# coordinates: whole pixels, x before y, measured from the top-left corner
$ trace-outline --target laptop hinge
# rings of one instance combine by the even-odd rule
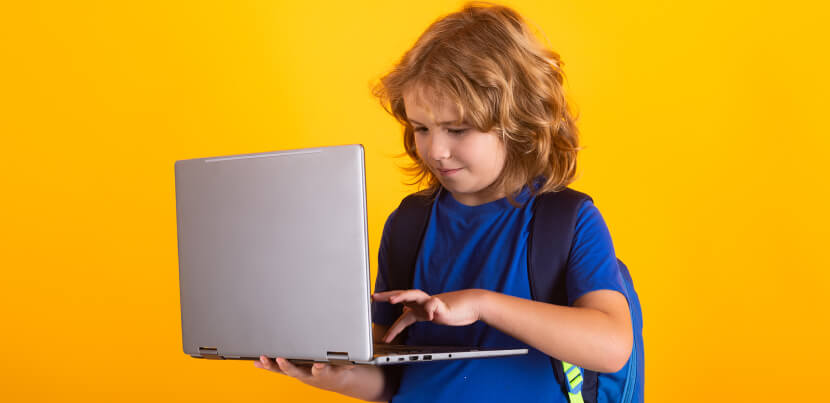
[[[333,364],[340,364],[344,365],[353,363],[349,359],[348,352],[335,352],[327,351],[326,356],[328,361]]]
[[[212,359],[223,359],[223,357],[218,354],[218,348],[214,347],[199,347],[199,352],[202,356],[203,358]]]

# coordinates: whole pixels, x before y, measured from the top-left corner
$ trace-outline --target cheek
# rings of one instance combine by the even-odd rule
[[[498,175],[501,171],[505,163],[506,157],[506,150],[500,141],[489,139],[481,139],[479,143],[467,148],[470,152],[465,155],[467,161],[474,162],[476,166],[483,174]]]
[[[423,142],[420,140],[418,135],[417,134],[413,137],[414,141],[414,145],[416,153],[419,156],[423,159],[424,158],[423,149]]]
[[[497,170],[500,174],[506,162],[506,159],[507,155],[506,150],[502,144],[500,142],[500,145],[498,149],[497,155],[498,156],[494,159],[498,161],[497,166]]]
[[[414,138],[415,145],[415,151],[417,155],[422,162],[427,165],[428,170],[432,171],[432,166],[427,162],[429,161],[428,148],[429,147],[428,142],[423,139],[419,140],[417,134]]]

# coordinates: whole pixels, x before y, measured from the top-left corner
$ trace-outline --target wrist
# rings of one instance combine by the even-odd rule
[[[476,299],[477,319],[482,322],[489,323],[488,318],[489,320],[492,304],[492,299],[496,293],[492,291],[483,289],[476,289]]]

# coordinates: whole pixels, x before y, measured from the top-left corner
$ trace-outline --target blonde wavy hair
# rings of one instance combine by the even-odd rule
[[[563,91],[564,75],[560,55],[542,45],[519,14],[508,7],[482,2],[469,2],[461,10],[442,17],[431,24],[388,74],[380,78],[371,90],[382,106],[404,126],[403,139],[405,151],[415,164],[404,169],[413,176],[412,184],[417,184],[433,194],[441,185],[415,151],[414,128],[408,121],[403,100],[404,92],[415,88],[430,89],[455,105],[462,119],[483,133],[493,130],[501,134],[507,153],[505,167],[490,188],[503,191],[511,202],[525,185],[535,194],[561,190],[575,180],[578,145],[578,130]],[[533,186],[540,175],[546,180],[539,187]]]

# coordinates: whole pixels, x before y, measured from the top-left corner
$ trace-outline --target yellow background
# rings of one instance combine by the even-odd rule
[[[462,4],[442,1],[400,2],[158,1],[7,1],[0,4],[0,92],[2,263],[0,296],[0,401],[348,401],[254,367],[251,362],[196,361],[181,352],[173,162],[182,159],[359,142],[366,147],[371,254],[375,258],[383,220],[410,188],[402,184],[400,129],[369,94],[369,84],[389,69],[431,21]],[[644,307],[648,398],[650,402],[822,400],[827,366],[830,219],[828,185],[828,101],[827,10],[803,1],[702,1],[615,2],[517,1],[508,3],[534,22],[564,59],[571,100],[579,111],[583,145],[576,188],[592,195],[609,225],[618,254],[630,267]]]

